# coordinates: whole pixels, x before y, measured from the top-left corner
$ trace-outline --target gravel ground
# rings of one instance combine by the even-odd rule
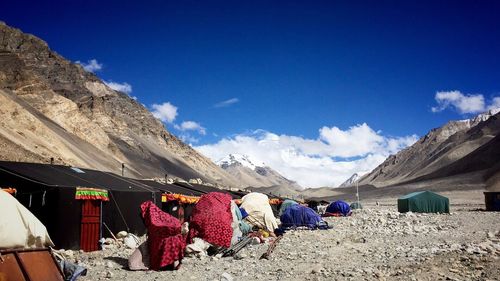
[[[121,248],[113,248],[91,253],[86,253],[67,251],[66,256],[88,268],[88,275],[80,280],[292,280],[498,280],[500,275],[500,213],[479,211],[474,208],[455,208],[451,214],[420,214],[412,213],[400,214],[392,207],[374,205],[355,212],[351,217],[341,218],[326,218],[333,229],[312,231],[306,230],[288,231],[281,240],[269,260],[258,259],[267,249],[267,244],[249,245],[234,258],[198,257],[185,258],[179,270],[158,272],[152,271],[135,272],[127,270],[127,259],[133,250]]]

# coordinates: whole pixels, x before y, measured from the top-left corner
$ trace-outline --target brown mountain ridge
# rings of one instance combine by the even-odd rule
[[[434,129],[411,146],[388,158],[371,172],[360,179],[360,184],[369,184],[379,187],[434,180],[444,178],[458,177],[475,178],[478,185],[485,184],[500,171],[500,114],[498,108],[470,119],[449,122],[442,127]]]
[[[125,164],[127,176],[141,178],[172,176],[186,179],[195,178],[223,186],[238,186],[237,181],[208,159],[197,152],[166,130],[165,126],[158,120],[142,105],[126,94],[112,90],[95,75],[86,71],[79,65],[71,62],[49,49],[47,42],[0,22],[0,140],[1,160],[47,163],[52,157],[56,163],[120,173],[122,164]]]

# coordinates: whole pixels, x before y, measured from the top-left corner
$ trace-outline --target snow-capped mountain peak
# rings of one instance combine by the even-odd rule
[[[263,167],[266,165],[262,162],[254,160],[256,159],[250,159],[252,158],[247,155],[235,154],[230,154],[217,161],[216,164],[222,167],[225,166],[229,166],[233,164],[240,164],[245,167],[252,169],[250,170],[254,170],[258,167]]]
[[[237,179],[244,185],[255,188],[266,187],[271,187],[290,188],[293,190],[300,190],[303,188],[295,182],[288,179],[275,170],[261,162],[247,155],[235,154],[230,154],[216,162],[220,167]]]
[[[358,173],[354,173],[352,176],[339,186],[340,187],[344,187],[353,186],[361,177]]]

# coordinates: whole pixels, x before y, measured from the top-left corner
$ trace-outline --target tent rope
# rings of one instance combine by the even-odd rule
[[[108,191],[111,196],[110,196],[116,207],[126,227],[128,233],[130,231],[129,227],[121,211],[121,209],[115,199],[113,194],[111,190]]]

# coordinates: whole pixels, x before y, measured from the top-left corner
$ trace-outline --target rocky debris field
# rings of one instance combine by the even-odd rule
[[[224,258],[204,256],[185,258],[179,270],[158,272],[152,271],[128,271],[127,260],[133,250],[126,247],[108,246],[106,250],[89,253],[69,251],[62,252],[69,259],[88,268],[88,274],[80,280],[139,280],[143,281],[162,280],[498,280],[500,273],[500,213],[469,210],[456,211],[450,214],[434,214],[398,213],[393,208],[381,207],[355,211],[351,217],[326,219],[333,228],[328,230],[300,230],[288,231],[277,245],[269,260],[259,258],[267,250],[268,244],[249,245],[233,257]]]

